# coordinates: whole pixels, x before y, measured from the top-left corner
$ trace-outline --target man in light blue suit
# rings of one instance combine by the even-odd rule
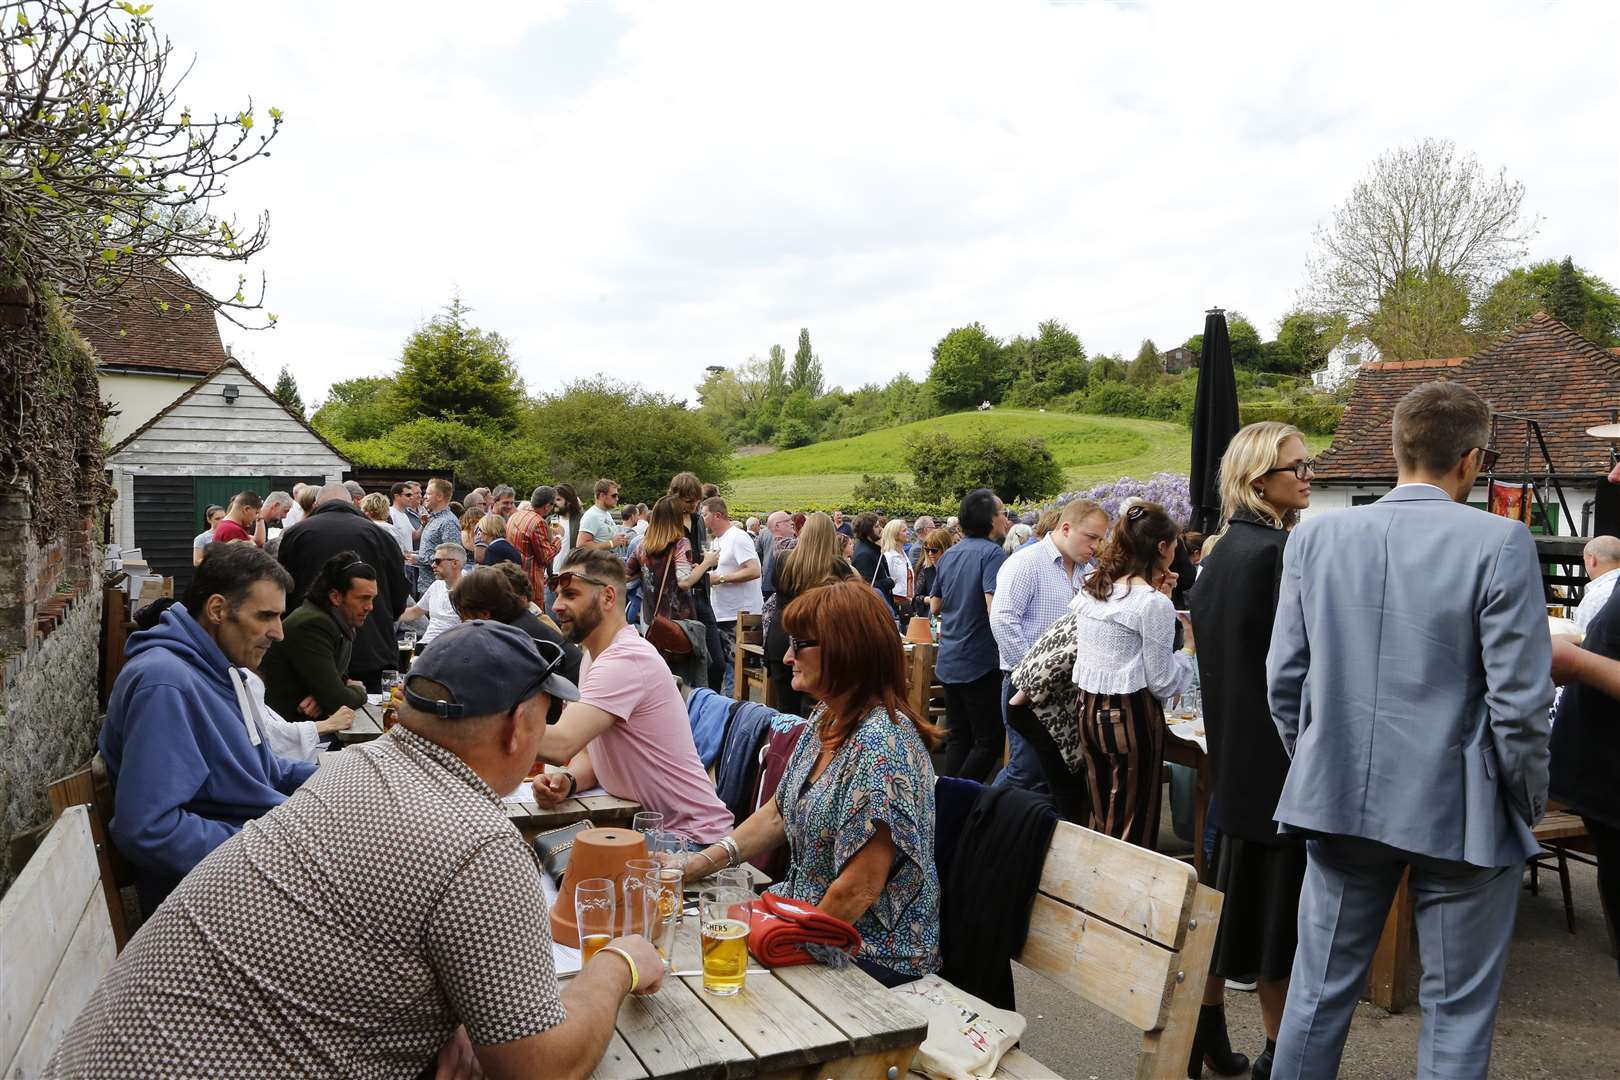
[[[1529,827],[1542,816],[1547,792],[1551,647],[1535,545],[1524,524],[1462,506],[1489,452],[1489,406],[1471,390],[1455,382],[1419,385],[1398,403],[1392,424],[1399,486],[1376,504],[1308,519],[1295,530],[1286,548],[1278,611],[1267,661],[1270,709],[1292,763],[1275,816],[1286,831],[1308,835],[1308,867],[1299,909],[1299,941],[1271,1075],[1276,1079],[1335,1077],[1352,1013],[1402,871],[1410,867],[1423,973],[1419,993],[1423,1017],[1417,1076],[1482,1079],[1487,1074],[1494,1021],[1524,861],[1538,850]]]

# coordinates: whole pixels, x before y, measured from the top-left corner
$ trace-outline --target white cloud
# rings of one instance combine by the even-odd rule
[[[285,4],[253,8],[170,0],[154,9],[160,27],[199,62],[184,97],[198,108],[236,108],[247,94],[289,117],[272,158],[243,172],[232,205],[272,211],[272,245],[257,266],[269,274],[275,332],[226,335],[265,372],[288,363],[311,398],[336,379],[388,369],[407,333],[459,288],[480,324],[508,335],[531,388],[602,370],[685,396],[709,363],[733,363],[809,328],[830,380],[849,386],[927,367],[929,346],[951,327],[977,318],[998,335],[1029,331],[1046,316],[1065,320],[1093,350],[1131,353],[1144,335],[1167,345],[1201,329],[1203,308],[1221,302],[1269,328],[1293,300],[1313,231],[1382,149],[1432,134],[1527,183],[1527,206],[1544,218],[1534,257],[1565,255],[1620,283],[1620,96],[1611,69],[1620,34],[1615,5],[1044,5],[1029,2],[775,5],[736,3]]]

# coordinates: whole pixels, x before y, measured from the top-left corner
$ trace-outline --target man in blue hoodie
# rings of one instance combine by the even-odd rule
[[[277,806],[313,773],[315,765],[278,757],[264,737],[262,719],[240,669],[255,670],[272,643],[282,638],[281,615],[293,580],[275,559],[252,545],[211,545],[195,574],[184,604],[169,607],[154,628],[131,635],[125,648],[128,659],[110,695],[99,747],[116,790],[111,835],[119,851],[136,867],[141,906],[150,914],[186,873],[244,824]]]

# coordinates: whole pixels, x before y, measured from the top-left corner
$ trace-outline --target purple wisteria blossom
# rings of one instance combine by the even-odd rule
[[[1048,510],[1061,507],[1077,498],[1087,498],[1101,505],[1111,517],[1117,517],[1120,505],[1123,501],[1134,496],[1161,505],[1179,526],[1185,528],[1191,514],[1189,479],[1184,475],[1166,472],[1156,472],[1147,482],[1124,476],[1113,482],[1101,483],[1087,490],[1064,493],[1036,509],[1036,517]]]

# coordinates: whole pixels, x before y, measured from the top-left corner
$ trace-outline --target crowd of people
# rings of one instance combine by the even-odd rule
[[[624,995],[656,992],[664,967],[644,939],[626,935],[559,988],[533,855],[501,811],[501,797],[525,787],[545,807],[597,786],[639,803],[692,843],[689,879],[787,849],[775,891],[854,924],[863,941],[856,963],[886,986],[953,969],[939,864],[949,782],[1019,817],[979,877],[1003,881],[1035,869],[1058,817],[1148,848],[1159,844],[1168,710],[1200,700],[1214,778],[1205,880],[1225,897],[1188,1074],[1332,1077],[1395,884],[1409,870],[1423,952],[1420,1076],[1484,1076],[1523,864],[1538,849],[1529,831],[1552,795],[1584,817],[1598,849],[1603,903],[1620,918],[1620,598],[1620,540],[1590,542],[1583,647],[1550,637],[1534,545],[1523,525],[1460,506],[1489,454],[1486,404],[1456,383],[1416,388],[1394,411],[1398,487],[1374,506],[1308,517],[1313,472],[1303,435],[1283,423],[1255,423],[1238,432],[1221,462],[1222,531],[1206,538],[1183,531],[1161,506],[1136,500],[1111,513],[1084,498],[1022,522],[987,488],[968,493],[948,520],[780,511],[739,521],[716,488],[682,472],[649,504],[622,505],[617,482],[596,481],[587,507],[569,483],[537,487],[521,502],[508,484],[455,496],[448,480],[395,483],[386,495],[338,482],[213,506],[184,601],[143,608],[99,743],[116,786],[112,841],[137,870],[146,922],[66,1038],[54,1076],[137,1070],[217,1076],[276,1053],[298,1072],[334,1072],[363,1057],[378,1075],[587,1074],[602,1054]],[[761,615],[764,669],[786,731],[773,795],[735,814],[700,758],[685,695],[701,688],[730,697],[738,620]],[[404,676],[399,725],[383,738],[345,751],[312,782],[318,752],[393,675]],[[945,704],[942,727],[913,709],[902,638],[927,619]],[[1232,1049],[1222,1005],[1228,981],[1256,986],[1267,1040],[1253,1061]],[[334,940],[329,926],[369,903],[389,914],[364,936]],[[1551,718],[1554,677],[1568,684]]]

